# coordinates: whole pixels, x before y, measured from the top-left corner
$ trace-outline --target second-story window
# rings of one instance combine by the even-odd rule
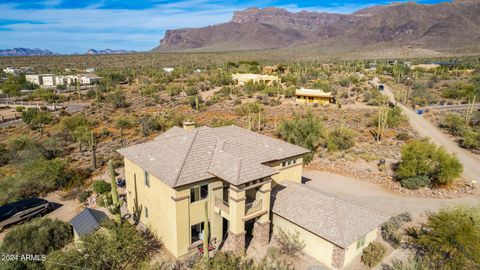
[[[208,197],[208,184],[207,184],[199,186],[193,187],[192,187],[190,191],[191,202],[194,202],[205,199]]]
[[[144,182],[147,187],[150,187],[149,174],[147,171],[144,171]]]

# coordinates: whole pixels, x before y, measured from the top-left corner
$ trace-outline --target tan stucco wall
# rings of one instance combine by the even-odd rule
[[[144,207],[148,207],[148,218],[145,217],[145,211],[143,208],[140,221],[153,231],[160,239],[168,251],[174,256],[178,258],[189,253],[191,244],[191,226],[203,222],[205,218],[205,204],[208,200],[209,219],[210,225],[210,238],[222,239],[222,218],[213,212],[214,198],[214,192],[218,193],[221,189],[213,192],[212,188],[216,186],[222,186],[222,182],[217,179],[212,179],[175,189],[168,186],[157,178],[150,174],[150,187],[144,186],[144,170],[126,158],[125,159],[125,171],[128,207],[129,212],[133,214],[134,198],[135,191],[134,182],[134,174],[136,174],[138,199],[138,204]],[[190,204],[190,187],[206,184],[206,182],[209,186],[209,195],[207,199],[201,200]],[[220,193],[218,196],[223,197]]]
[[[300,156],[283,160],[268,163],[266,164],[280,171],[281,172],[271,177],[273,181],[272,186],[273,188],[277,184],[281,183],[282,181],[286,180],[294,182],[301,183],[303,170],[303,158]],[[282,168],[282,162],[285,161],[291,160],[293,159],[297,160],[295,164],[288,166]]]
[[[318,97],[314,97],[314,99],[313,100],[309,100],[300,96],[296,96],[295,101],[296,99],[296,103],[301,104],[311,103],[311,104],[315,103],[322,104],[329,104],[330,102],[330,98]]]
[[[124,160],[128,208],[129,212],[133,214],[135,192],[134,179],[134,174],[136,175],[136,179],[138,198],[138,205],[142,207],[142,211],[140,221],[150,229],[158,236],[165,246],[174,256],[178,256],[177,241],[176,211],[172,210],[176,208],[176,202],[170,198],[175,196],[175,190],[169,187],[157,178],[150,174],[149,178],[151,187],[147,187],[144,183],[144,170],[126,158]],[[148,207],[148,219],[145,215],[145,207]]]
[[[304,252],[321,262],[329,266],[332,266],[332,259],[334,244],[324,239],[317,235],[310,232],[278,215],[273,214],[272,221],[274,232],[277,227],[292,233],[299,232],[300,239],[304,241],[306,245],[304,249]],[[361,254],[364,248],[370,243],[376,240],[377,234],[377,229],[374,229],[366,235],[365,244],[359,249],[356,248],[356,240],[350,246],[345,249],[344,267],[348,265],[354,259]]]
[[[354,258],[361,254],[364,248],[370,243],[376,240],[377,234],[377,228],[376,228],[370,232],[366,235],[365,242],[365,243],[361,248],[357,249],[356,245],[356,241],[346,248],[345,253],[345,260],[344,264],[345,266],[349,264]]]
[[[277,215],[273,213],[272,221],[274,232],[276,228],[280,228],[285,231],[292,233],[298,232],[300,239],[305,242],[305,247],[303,251],[317,260],[327,265],[331,265],[332,261],[332,257],[334,245],[331,243],[312,233]]]

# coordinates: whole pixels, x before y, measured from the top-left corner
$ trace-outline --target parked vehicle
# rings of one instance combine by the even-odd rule
[[[379,91],[383,91],[384,89],[384,85],[380,84],[378,87]]]
[[[126,183],[125,179],[122,178],[118,178],[116,181],[117,186],[120,187],[125,187]]]
[[[35,216],[45,213],[51,204],[46,200],[38,198],[28,198],[15,202],[4,205],[0,207],[0,230],[9,225],[23,221]]]

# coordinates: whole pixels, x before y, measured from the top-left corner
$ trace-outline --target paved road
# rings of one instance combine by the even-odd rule
[[[320,191],[327,194],[379,212],[388,216],[392,216],[407,211],[416,216],[427,211],[434,211],[446,206],[457,205],[466,205],[475,206],[480,204],[480,198],[474,195],[462,198],[454,199],[436,199],[409,197],[389,192],[384,190],[377,185],[369,182],[363,181],[350,177],[321,171],[308,169],[304,169],[304,177],[311,180],[306,182],[307,185]]]
[[[465,104],[460,104],[456,105],[435,105],[423,107],[421,107],[425,109],[440,110],[464,110],[468,109],[471,105]],[[474,106],[474,109],[480,109],[480,103],[476,103]]]
[[[448,151],[457,155],[464,167],[463,176],[480,184],[480,156],[474,154],[469,151],[458,146],[456,142],[455,142],[446,135],[430,122],[414,112],[413,110],[398,102],[397,104],[408,118],[411,126],[423,137],[430,137],[431,141],[440,146],[445,147]],[[384,84],[384,89],[383,93],[387,96],[392,103],[396,103],[394,95],[390,88]],[[372,83],[376,84],[376,80]]]

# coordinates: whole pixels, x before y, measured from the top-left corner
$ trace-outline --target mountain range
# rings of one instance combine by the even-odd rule
[[[314,49],[333,53],[338,52],[376,50],[388,48],[419,48],[440,51],[480,51],[480,0],[458,0],[437,4],[417,4],[413,2],[374,6],[359,10],[350,14],[340,14],[320,12],[301,11],[297,13],[278,8],[252,8],[235,12],[230,22],[199,28],[188,28],[172,30],[168,30],[158,46],[153,51],[165,52],[178,51],[231,51],[294,48]]]
[[[41,49],[35,48],[37,49],[23,48],[15,48],[11,49],[0,49],[0,56],[44,56],[61,55],[60,53],[56,53],[46,49]],[[135,53],[135,51],[123,50],[115,50],[107,49],[101,50],[89,49],[85,54],[92,55],[115,54]],[[78,55],[82,53],[73,53],[73,55]]]
[[[35,48],[37,49],[21,48],[15,48],[11,49],[0,49],[0,56],[42,56],[57,55],[57,53],[52,52],[48,50],[41,49]]]

